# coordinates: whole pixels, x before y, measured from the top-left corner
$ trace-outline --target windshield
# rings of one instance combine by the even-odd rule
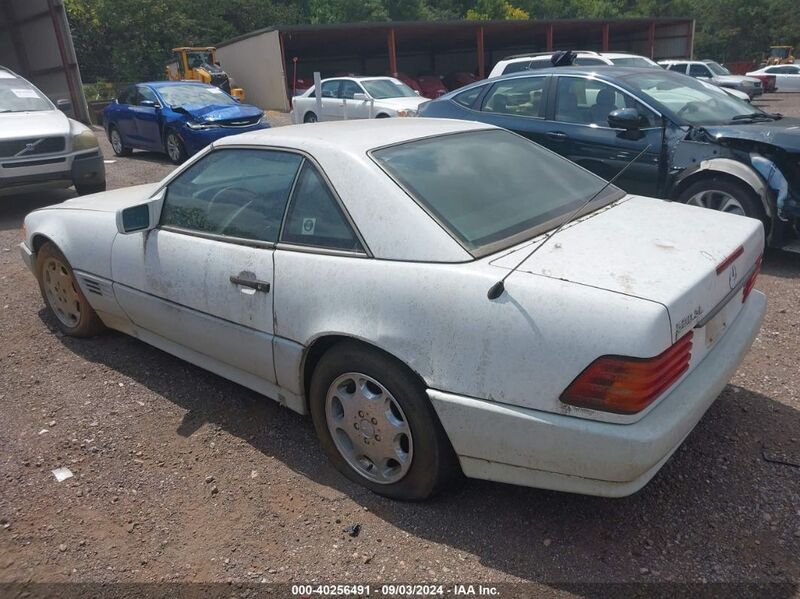
[[[714,74],[719,75],[730,75],[730,72],[724,67],[717,63],[713,61],[708,61],[704,63]]]
[[[788,57],[790,53],[790,47],[774,47],[770,49],[770,56],[778,58],[784,59]]]
[[[166,104],[173,106],[200,105],[227,105],[237,103],[232,98],[219,89],[211,86],[206,87],[198,85],[169,85],[158,88],[158,92]]]
[[[5,71],[0,71],[0,113],[9,112],[45,111],[54,110],[54,107],[50,101],[34,87],[26,81],[9,74]]]
[[[194,69],[206,64],[212,65],[214,62],[213,54],[211,52],[201,51],[194,51],[192,52],[187,52],[187,61],[190,69]]]
[[[730,123],[734,118],[744,115],[768,116],[749,103],[729,95],[720,88],[711,84],[679,74],[661,70],[654,70],[650,72],[641,72],[634,75],[626,75],[620,78],[630,86],[640,91],[646,98],[650,98],[661,104],[689,123],[698,126]]]
[[[405,143],[373,151],[372,156],[388,173],[400,185],[470,251],[494,244],[507,246],[559,225],[561,219],[582,205],[605,184],[603,180],[569,161],[519,136],[503,130],[487,130],[447,135]],[[623,196],[623,191],[609,186],[608,193],[595,200],[597,207]]]
[[[620,66],[641,67],[651,67],[661,68],[659,65],[645,58],[636,56],[627,57],[613,58],[610,59],[614,65]]]
[[[360,82],[373,99],[384,99],[402,97],[416,97],[417,95],[412,89],[403,83],[398,81],[394,81],[387,79],[381,79],[377,80],[365,80]]]

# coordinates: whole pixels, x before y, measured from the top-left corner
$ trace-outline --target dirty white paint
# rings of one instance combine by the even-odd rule
[[[486,291],[543,238],[475,260],[368,158],[370,148],[431,135],[488,128],[474,123],[410,119],[296,126],[226,138],[214,146],[271,147],[304,152],[325,174],[364,239],[367,256],[283,246],[255,247],[158,229],[126,235],[117,234],[117,211],[149,200],[175,175],[156,185],[116,191],[35,211],[26,218],[28,248],[39,234],[54,240],[72,263],[85,294],[107,324],[305,412],[302,366],[305,348],[332,334],[362,340],[389,353],[419,374],[468,475],[510,482],[602,494],[626,494],[645,484],[695,424],[731,376],[755,334],[764,312],[764,299],[756,291],[742,308],[741,290],[706,327],[696,328],[690,370],[665,395],[638,415],[626,416],[570,407],[558,401],[561,393],[590,362],[607,353],[647,358],[662,353],[681,333],[676,323],[689,330],[729,294],[730,272],[717,276],[715,267],[742,244],[745,252],[732,263],[743,278],[764,247],[760,223],[749,219],[632,196],[580,219],[524,263],[506,282],[506,293],[491,302]],[[243,293],[228,277],[245,272],[272,285],[269,293]]]

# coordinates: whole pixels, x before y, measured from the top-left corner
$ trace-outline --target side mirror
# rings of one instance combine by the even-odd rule
[[[139,104],[140,106],[145,107],[155,108],[159,108],[160,106],[156,101],[150,100],[142,100]]]
[[[137,232],[150,230],[156,227],[159,223],[161,210],[163,203],[164,194],[162,191],[159,195],[143,203],[118,210],[116,214],[116,223],[119,234],[129,234]]]
[[[369,99],[366,93],[354,93],[353,96],[353,100],[356,101],[366,101]]]
[[[612,111],[608,116],[608,123],[610,127],[617,129],[623,129],[627,131],[634,131],[640,129],[642,120],[641,116],[636,108],[623,108]]]
[[[63,112],[71,112],[73,108],[71,100],[66,99],[60,99],[56,101],[56,105],[59,110]]]

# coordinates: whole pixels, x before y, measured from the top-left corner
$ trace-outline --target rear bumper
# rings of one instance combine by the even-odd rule
[[[562,491],[613,497],[630,495],[640,489],[653,477],[692,430],[731,378],[757,334],[766,309],[766,296],[754,290],[736,320],[703,361],[646,416],[633,424],[612,424],[507,405],[430,390],[428,394],[459,458],[465,475],[475,478]]]

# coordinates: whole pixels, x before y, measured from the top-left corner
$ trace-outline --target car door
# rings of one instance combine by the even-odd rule
[[[766,71],[767,74],[776,76],[776,86],[779,91],[800,91],[800,66],[790,65],[785,65],[768,68]]]
[[[611,179],[632,159],[649,145],[648,151],[617,180],[617,185],[630,193],[654,196],[658,191],[661,138],[662,133],[657,114],[628,93],[605,82],[590,77],[560,75],[553,83],[552,102],[548,107],[548,147],[604,178]],[[638,139],[622,130],[611,128],[607,119],[610,112],[622,108],[636,108],[642,117],[641,135]]]
[[[343,109],[343,101],[340,95],[341,80],[328,80],[321,83],[321,108],[322,112],[320,120],[327,121],[340,120],[344,118]]]
[[[271,382],[275,381],[273,358],[273,267],[274,251],[287,201],[303,158],[295,153],[263,149],[227,148],[213,151],[178,174],[165,186],[159,227],[146,233],[117,236],[112,251],[112,272],[117,300],[140,330],[139,335],[162,347],[173,347],[178,355],[189,352],[191,361],[211,360],[216,366],[232,367],[241,373]]]
[[[551,77],[546,75],[531,75],[531,76],[509,79],[493,84],[481,100],[478,109],[482,112],[481,121],[496,125],[510,130],[543,145],[548,145],[547,126],[544,120],[545,112],[545,101],[548,83]]]
[[[125,143],[131,146],[135,146],[137,137],[135,115],[132,109],[135,104],[136,100],[137,91],[135,86],[130,86],[122,91],[118,96],[116,102],[116,109],[114,112],[114,123],[121,134]]]
[[[364,119],[371,118],[372,114],[372,100],[370,99],[356,101],[354,98],[355,94],[364,94],[368,96],[368,94],[360,84],[352,80],[343,80],[339,92],[343,101],[343,116],[347,119]]]
[[[137,85],[136,105],[131,108],[135,116],[136,129],[139,146],[144,149],[160,151],[163,146],[161,137],[160,120],[161,105],[157,96],[151,88],[143,85]]]

